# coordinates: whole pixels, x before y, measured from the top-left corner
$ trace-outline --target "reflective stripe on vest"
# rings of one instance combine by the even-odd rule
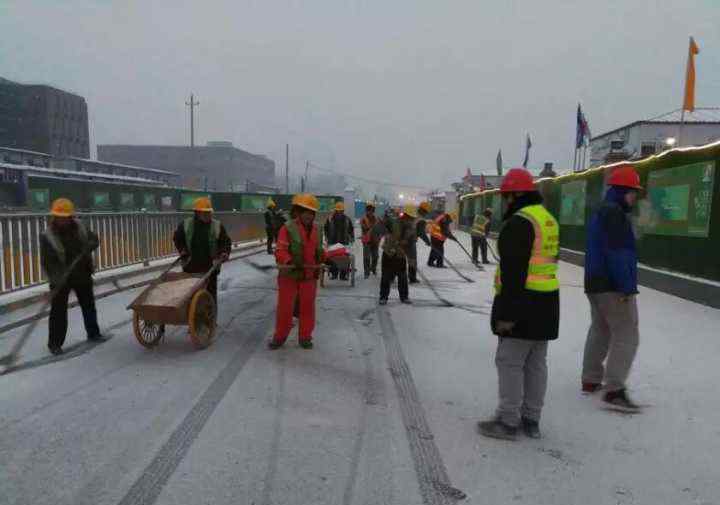
[[[483,214],[475,216],[471,230],[471,235],[478,236],[485,236],[485,227],[488,221],[488,220]]]
[[[289,245],[289,251],[293,260],[294,268],[289,270],[281,269],[278,274],[292,277],[299,280],[304,278],[305,270],[302,266],[305,264],[304,253],[304,241],[296,220],[292,220],[285,224],[288,234],[290,240]],[[315,240],[315,264],[319,264],[322,257],[322,246],[318,237],[318,231],[316,225],[313,224],[310,233],[310,240]]]
[[[559,250],[559,226],[556,220],[543,206],[538,204],[525,207],[518,211],[516,215],[524,218],[532,224],[535,237],[532,249],[525,286],[526,290],[541,292],[551,292],[559,290],[559,282],[557,277]],[[500,294],[502,286],[500,265],[497,267],[495,278],[495,293]]]
[[[59,238],[51,226],[49,226],[44,232],[49,244],[55,252],[62,264],[66,266],[66,251],[64,246]],[[88,236],[86,228],[79,220],[75,219],[74,221],[77,226],[79,238],[84,247],[88,240]]]
[[[436,239],[444,242],[447,238],[443,233],[441,223],[448,215],[443,213],[434,219],[429,225],[429,231],[431,236]]]
[[[221,225],[220,221],[213,219],[211,222],[211,232],[209,236],[209,248],[211,258],[215,258],[217,251],[217,243],[220,233]],[[185,219],[184,224],[186,247],[190,250],[192,246],[192,240],[194,232],[194,217]]]

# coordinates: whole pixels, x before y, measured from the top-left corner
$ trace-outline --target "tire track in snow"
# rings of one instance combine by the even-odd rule
[[[387,309],[380,307],[377,312],[386,352],[388,366],[397,390],[403,423],[405,427],[422,498],[425,505],[447,505],[466,498],[465,493],[451,485],[450,479],[428,423],[409,367],[403,353],[393,322]]]

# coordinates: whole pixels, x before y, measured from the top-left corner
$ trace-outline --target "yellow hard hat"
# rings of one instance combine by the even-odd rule
[[[403,213],[413,218],[417,218],[418,216],[417,212],[417,208],[413,205],[407,204],[404,208]]]
[[[345,207],[344,202],[340,201],[339,201],[335,203],[335,208],[334,206],[335,211],[344,211],[345,209]]]
[[[376,205],[374,201],[367,201],[365,204],[366,209],[371,207],[372,209],[376,208]]]
[[[51,215],[57,217],[72,217],[75,213],[75,207],[72,201],[66,198],[58,198],[52,203],[51,210]]]
[[[295,195],[292,200],[292,205],[301,207],[310,210],[314,212],[318,212],[319,208],[319,202],[317,198],[313,195],[308,193],[301,193]]]
[[[424,201],[420,203],[419,208],[419,209],[424,211],[425,212],[430,212],[431,210],[431,206],[428,201]]]
[[[266,204],[267,207],[274,207],[277,205],[271,197],[269,197]]]
[[[210,198],[206,197],[199,197],[194,201],[193,208],[194,211],[205,212],[212,212],[213,210]]]

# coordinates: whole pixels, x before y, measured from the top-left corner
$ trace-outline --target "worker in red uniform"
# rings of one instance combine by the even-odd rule
[[[303,193],[294,196],[292,202],[292,215],[296,216],[280,228],[278,235],[275,255],[279,270],[278,277],[278,292],[275,334],[268,347],[273,350],[280,348],[286,341],[292,327],[294,301],[299,298],[299,332],[298,337],[300,346],[305,349],[312,349],[313,345],[312,336],[315,325],[315,304],[317,288],[317,281],[320,272],[319,267],[325,258],[318,227],[313,223],[319,208],[319,203],[316,197],[310,194]]]
[[[371,274],[377,275],[376,271],[379,255],[379,246],[380,238],[375,230],[379,221],[375,214],[375,206],[374,202],[366,202],[366,215],[361,219],[360,224],[362,232],[361,240],[363,245],[363,254],[364,278],[367,279]]]
[[[453,221],[450,214],[443,212],[436,217],[430,224],[431,246],[431,251],[428,260],[427,265],[433,267],[444,268],[444,246],[445,242],[448,238],[457,242],[457,238],[455,237],[450,229],[450,225]]]

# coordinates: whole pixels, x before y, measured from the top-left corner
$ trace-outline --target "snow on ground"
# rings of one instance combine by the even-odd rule
[[[603,411],[579,392],[579,370],[590,313],[581,287],[582,269],[562,263],[561,338],[550,346],[550,384],[542,424],[544,439],[507,442],[486,439],[476,434],[476,422],[494,412],[497,383],[493,360],[496,339],[488,330],[493,268],[479,273],[453,243],[447,243],[448,255],[474,283],[465,282],[450,270],[422,269],[455,308],[441,308],[427,286],[410,287],[414,306],[400,305],[394,290],[387,308],[376,307],[379,279],[359,280],[356,287],[330,280],[320,293],[314,351],[299,350],[294,334],[284,349],[272,353],[263,346],[272,333],[275,297],[275,279],[238,261],[225,265],[220,284],[220,337],[209,350],[194,351],[184,328],[172,328],[161,347],[149,352],[135,342],[125,306],[138,292],[127,292],[97,302],[103,327],[112,327],[113,339],[58,362],[43,362],[47,322],[39,324],[24,358],[35,365],[0,378],[0,501],[15,504],[122,504],[147,503],[176,504],[366,504],[456,503],[454,489],[468,494],[462,503],[527,504],[717,504],[719,492],[714,460],[720,449],[720,401],[717,396],[720,311],[644,288],[640,295],[641,345],[630,382],[633,397],[649,406],[642,415],[626,416]],[[71,342],[80,344],[84,336],[78,308],[71,313]],[[4,349],[19,330],[0,336],[0,347]],[[428,250],[419,244],[421,267]],[[257,262],[270,263],[264,254],[254,257]]]

